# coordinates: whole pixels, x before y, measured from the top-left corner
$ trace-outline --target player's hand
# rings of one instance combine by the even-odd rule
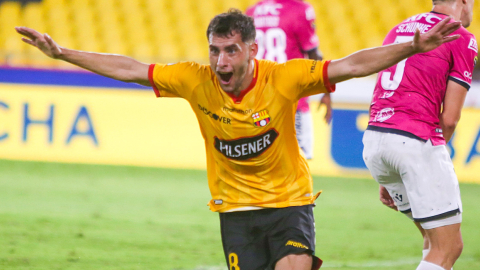
[[[392,209],[396,211],[398,211],[398,209],[395,204],[393,199],[391,197],[386,188],[381,185],[379,187],[380,200],[383,204]]]
[[[453,22],[449,23],[452,19],[451,17],[447,17],[437,24],[430,30],[424,34],[420,34],[419,28],[416,30],[413,43],[413,48],[416,53],[428,52],[438,47],[444,43],[452,41],[458,39],[461,35],[456,35],[448,36],[460,28],[462,22]]]
[[[33,29],[26,27],[15,27],[15,29],[19,34],[23,35],[22,40],[26,43],[38,48],[40,50],[45,54],[50,57],[56,59],[61,55],[62,51],[61,47],[54,41],[52,39],[48,34],[41,34],[37,31]]]
[[[324,119],[327,124],[330,124],[332,117],[332,109],[330,93],[325,93],[327,94],[324,94],[319,103],[318,108],[317,106],[317,111],[321,109],[322,104],[325,104],[326,108],[326,111]]]

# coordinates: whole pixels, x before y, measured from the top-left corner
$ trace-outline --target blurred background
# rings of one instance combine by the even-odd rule
[[[124,54],[146,62],[174,62],[184,60],[208,62],[208,53],[205,32],[211,17],[232,7],[244,10],[256,0],[212,0],[208,1],[184,0],[73,0],[12,1],[0,1],[0,64],[14,66],[53,67],[73,67],[61,62],[47,59],[36,50],[22,43],[13,26],[28,26],[50,34],[60,45],[78,50]],[[431,0],[310,0],[316,11],[317,33],[321,41],[320,48],[328,59],[337,59],[364,48],[381,45],[384,37],[391,28],[410,16],[431,10]],[[469,31],[478,36],[480,32],[480,16],[475,16]],[[480,11],[480,3],[476,0],[474,14]]]

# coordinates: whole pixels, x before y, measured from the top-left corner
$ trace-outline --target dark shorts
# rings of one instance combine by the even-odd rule
[[[315,244],[315,229],[313,211],[313,205],[291,207],[265,209],[259,210],[225,213],[220,213],[221,231],[223,247],[227,263],[230,270],[257,270],[274,269],[276,262],[287,255],[306,253],[314,256]],[[322,263],[318,258],[314,257],[314,265],[311,269],[318,269]]]

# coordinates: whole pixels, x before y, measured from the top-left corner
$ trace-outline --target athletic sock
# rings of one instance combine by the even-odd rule
[[[416,270],[446,270],[440,266],[437,265],[429,262],[425,261],[422,260],[418,267],[417,266]]]
[[[424,249],[423,251],[422,249],[422,253],[423,255],[422,260],[426,259],[425,258],[428,254],[430,250],[428,249]],[[451,270],[455,269],[453,267],[452,266]]]

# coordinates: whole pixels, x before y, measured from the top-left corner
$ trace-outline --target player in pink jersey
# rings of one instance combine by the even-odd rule
[[[247,9],[246,14],[254,18],[257,35],[256,39],[259,49],[256,58],[261,59],[265,59],[283,63],[290,59],[301,58],[307,58],[317,60],[321,60],[324,58],[318,48],[319,44],[319,40],[315,32],[315,11],[311,5],[301,0],[264,0]],[[307,97],[299,99],[295,119],[295,123],[297,139],[300,147],[303,151],[307,159],[313,159],[313,124]],[[325,120],[330,123],[332,110],[330,94],[328,93],[323,95],[321,102],[326,105],[327,109]]]
[[[410,57],[379,73],[370,109],[370,121],[364,136],[364,160],[372,175],[380,185],[380,199],[386,205],[402,212],[410,217],[415,223],[424,237],[423,259],[417,269],[421,270],[450,269],[460,255],[463,247],[460,225],[462,218],[462,208],[459,186],[450,157],[445,145],[451,138],[460,116],[464,101],[472,79],[472,72],[477,60],[477,45],[475,37],[465,29],[472,21],[473,0],[434,0],[432,12],[415,15],[393,28],[386,37],[384,45],[412,40],[417,29],[422,33],[426,32],[447,16],[462,22],[463,27],[454,32],[462,37],[451,43],[445,44],[432,51]]]

